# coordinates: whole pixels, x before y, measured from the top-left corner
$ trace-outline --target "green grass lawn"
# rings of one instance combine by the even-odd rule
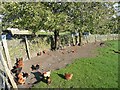
[[[63,68],[59,70],[54,71],[51,73],[52,83],[49,85],[43,82],[41,82],[35,85],[33,88],[117,88],[118,86],[118,54],[113,52],[112,50],[118,50],[118,41],[110,41],[106,42],[106,47],[101,47],[96,50],[98,50],[98,54],[97,57],[93,58],[86,58],[78,59],[73,63],[69,65],[65,68]],[[60,74],[65,75],[63,74],[67,72],[69,73],[73,73],[73,77],[72,79],[68,81],[59,76],[58,74]]]

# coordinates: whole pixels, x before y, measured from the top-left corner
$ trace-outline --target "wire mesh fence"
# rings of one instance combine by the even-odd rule
[[[29,39],[28,37],[28,42],[31,55],[31,57],[33,57],[37,56],[37,52],[39,52],[43,50],[50,50],[51,46],[51,41],[50,36],[40,36],[38,37]],[[26,59],[27,61],[27,55],[26,51],[24,38],[22,39],[17,39],[7,40],[8,46],[9,51],[11,59],[13,62],[14,63],[17,57],[18,58],[23,57],[25,61]],[[95,34],[97,35],[90,35],[84,36],[83,34],[82,39],[82,44],[94,42],[98,41],[101,42],[99,41],[113,40],[117,40],[118,38],[118,34],[111,34],[105,35],[101,35]],[[69,45],[70,43],[75,42],[74,40],[76,39],[71,37],[73,36],[70,34],[67,35],[63,35],[59,37],[60,39],[60,44],[63,46]],[[78,37],[77,40],[79,40]]]
[[[25,60],[27,60],[28,59],[26,51],[25,41],[24,38],[18,39],[14,39],[14,38],[11,40],[7,40],[7,41],[9,52],[11,59],[12,63],[15,63],[17,57],[18,58],[24,57],[22,58]],[[33,57],[37,56],[37,52],[39,52],[46,49],[50,49],[50,38],[48,37],[44,37],[46,36],[42,37],[44,36],[40,37],[34,38],[30,39],[32,38],[28,38],[28,42],[31,55],[31,57]]]

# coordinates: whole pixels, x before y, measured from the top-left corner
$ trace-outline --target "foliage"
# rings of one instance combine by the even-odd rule
[[[34,33],[40,29],[44,28],[42,27],[44,22],[43,22],[45,18],[44,18],[46,14],[45,13],[45,8],[40,4],[42,3],[38,3],[28,2],[30,3],[21,2],[15,3],[15,2],[13,3],[5,3],[4,6],[6,9],[4,12],[5,13],[5,17],[4,20],[6,24],[7,22],[9,28],[10,27],[15,27],[25,29],[32,30],[33,32]]]
[[[83,32],[86,31],[88,31],[92,33],[97,33],[102,34],[110,32],[112,28],[112,30],[116,27],[117,23],[114,24],[115,21],[111,19],[112,15],[115,13],[112,6],[115,3],[110,3],[92,2],[35,2],[11,2],[9,3],[5,2],[1,4],[2,9],[0,12],[1,13],[5,15],[3,27],[4,25],[4,28],[11,27],[16,27],[22,29],[26,29],[30,30],[34,33],[42,29],[46,30],[55,31],[53,30],[66,31],[75,31],[75,30]],[[111,27],[112,24],[115,27]],[[109,6],[106,6],[107,5]],[[109,8],[110,7],[112,8]]]

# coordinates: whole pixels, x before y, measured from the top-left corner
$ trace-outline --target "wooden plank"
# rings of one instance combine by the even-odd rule
[[[10,32],[14,35],[32,35],[32,32],[31,32],[27,30],[25,31],[12,31]]]
[[[6,59],[7,57],[7,63],[10,70],[12,69],[12,65],[9,53],[8,47],[6,39],[6,35],[2,35],[2,43],[4,48]]]
[[[26,36],[25,35],[25,40],[26,50],[28,58],[29,59],[31,59],[31,55],[30,54],[28,41]]]
[[[32,32],[27,30],[20,30],[17,28],[7,28],[7,31],[10,31],[12,35],[32,35]]]
[[[4,67],[7,75],[8,75],[10,81],[14,90],[18,90],[17,84],[16,84],[12,75],[10,71],[4,58],[1,50],[0,51],[0,59],[3,64]]]

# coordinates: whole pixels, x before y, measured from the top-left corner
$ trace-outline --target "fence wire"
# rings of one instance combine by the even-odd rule
[[[14,63],[17,57],[18,58],[23,57],[25,61],[26,59],[27,61],[27,56],[26,52],[25,43],[23,39],[12,39],[14,40],[10,40],[6,41],[8,42],[8,47],[11,59],[13,62]],[[31,57],[34,57],[38,55],[36,53],[46,49],[50,49],[51,43],[50,37],[46,36],[40,36],[33,39],[29,39],[28,37],[28,42],[31,55]],[[82,44],[94,42],[99,41],[113,40],[117,40],[118,38],[118,34],[111,34],[105,35],[101,35],[95,34],[97,35],[90,35],[86,36],[82,35]],[[75,42],[75,36],[73,39],[72,36],[73,35],[69,34],[67,35],[62,35],[58,38],[60,38],[60,44],[63,46],[65,46],[73,42]],[[79,41],[79,38],[77,38],[77,41]]]

